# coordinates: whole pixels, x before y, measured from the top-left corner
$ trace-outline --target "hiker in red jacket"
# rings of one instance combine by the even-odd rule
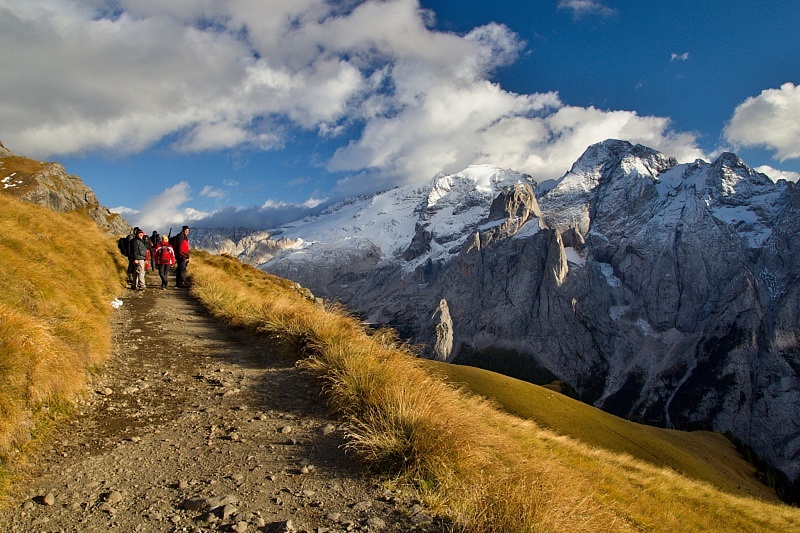
[[[184,225],[181,232],[175,236],[175,243],[173,247],[176,257],[177,262],[176,279],[176,287],[189,287],[186,272],[188,266],[190,249],[188,236],[189,230],[189,226]]]
[[[157,245],[154,251],[154,259],[158,269],[159,275],[161,279],[161,290],[167,289],[168,281],[168,269],[176,263],[176,259],[174,251],[171,245],[169,244],[167,235],[163,235],[161,238],[161,242]]]

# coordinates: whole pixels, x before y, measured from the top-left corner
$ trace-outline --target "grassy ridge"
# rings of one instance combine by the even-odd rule
[[[69,408],[75,397],[84,391],[90,373],[109,356],[111,343],[110,302],[120,289],[120,256],[112,242],[90,219],[78,214],[61,214],[0,193],[0,327],[0,458],[5,459],[25,444],[51,419]]]
[[[607,413],[594,407],[553,392],[547,388],[478,368],[426,360],[424,364],[432,373],[455,384],[461,385],[470,391],[493,400],[509,413],[532,420],[541,426],[591,445],[626,454],[657,466],[669,467],[691,478],[707,482],[732,494],[755,497],[766,500],[779,501],[775,492],[755,478],[755,468],[744,460],[730,441],[721,434],[705,431],[686,432],[659,428],[634,423]]]
[[[800,510],[750,497],[738,496],[625,453],[616,453],[550,430],[529,420],[507,414],[488,402],[449,385],[422,368],[422,363],[389,331],[370,332],[341,309],[326,309],[302,297],[289,283],[225,257],[198,254],[192,263],[193,291],[216,316],[235,325],[268,334],[299,358],[300,364],[318,375],[328,401],[351,426],[349,446],[371,467],[394,472],[400,482],[413,483],[429,504],[451,519],[455,529],[469,531],[777,531],[800,530]],[[552,413],[563,412],[563,404]]]

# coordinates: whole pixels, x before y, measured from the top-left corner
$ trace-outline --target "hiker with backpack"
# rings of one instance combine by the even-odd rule
[[[189,252],[190,248],[188,238],[189,226],[183,225],[181,231],[169,241],[172,246],[175,253],[177,263],[176,278],[176,286],[185,288],[189,286],[186,272],[189,261]]]
[[[139,228],[135,228],[127,236],[118,238],[118,247],[121,254],[127,258],[128,262],[126,283],[132,284],[133,282],[135,271],[135,265],[131,257],[131,243],[136,237],[135,232]]]
[[[132,290],[145,290],[146,286],[145,275],[145,266],[148,255],[147,245],[145,241],[145,232],[137,227],[134,230],[136,237],[131,241],[129,257],[134,266],[135,270],[131,285]]]
[[[161,290],[166,289],[168,284],[168,269],[176,263],[176,257],[173,249],[169,242],[167,235],[161,235],[161,242],[155,247],[154,256],[155,262],[157,266],[159,275],[161,279]]]
[[[150,256],[150,266],[151,270],[155,271],[157,267],[157,263],[155,260],[155,248],[161,243],[161,239],[157,231],[153,230],[149,240],[151,253]]]

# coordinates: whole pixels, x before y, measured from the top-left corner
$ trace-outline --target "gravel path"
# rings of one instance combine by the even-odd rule
[[[324,408],[317,385],[294,367],[294,361],[276,354],[266,341],[219,325],[183,290],[171,286],[166,290],[129,291],[122,307],[114,313],[114,356],[92,385],[93,394],[79,405],[77,417],[56,430],[24,472],[28,479],[20,488],[19,497],[0,512],[0,531],[28,532],[173,531],[274,531],[278,532],[399,531],[443,531],[447,529],[406,492],[388,489],[343,452],[343,430]],[[159,286],[153,277],[150,287]]]

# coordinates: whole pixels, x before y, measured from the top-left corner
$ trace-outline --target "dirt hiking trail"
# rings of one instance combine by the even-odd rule
[[[428,514],[407,492],[388,490],[343,450],[343,428],[325,409],[318,385],[296,368],[293,361],[272,350],[267,340],[233,330],[214,321],[184,288],[160,290],[157,276],[149,272],[146,291],[128,291],[113,318],[114,352],[72,420],[58,427],[23,471],[26,478],[14,500],[0,511],[0,532],[103,532],[108,530],[142,532],[264,531],[269,532],[412,531],[446,531],[440,520]]]

